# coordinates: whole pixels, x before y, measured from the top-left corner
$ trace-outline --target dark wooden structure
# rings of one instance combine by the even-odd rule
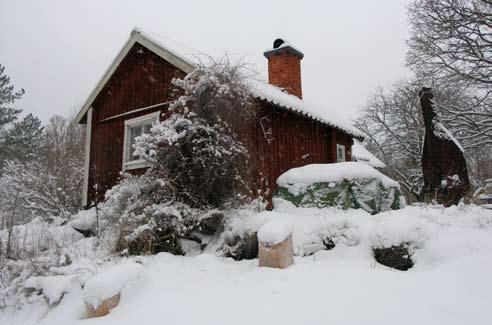
[[[462,150],[438,119],[434,110],[433,102],[434,96],[431,88],[424,88],[419,91],[420,100],[425,127],[425,136],[421,162],[424,181],[424,198],[428,201],[437,200],[437,202],[446,206],[455,205],[468,193],[470,186],[465,158]]]
[[[161,46],[138,31],[134,31],[127,44],[91,95],[77,117],[79,123],[87,124],[88,133],[86,149],[86,206],[102,200],[106,191],[117,183],[124,168],[123,164],[125,129],[125,121],[157,111],[162,113],[161,120],[168,115],[168,104],[173,98],[172,79],[184,77],[192,69],[192,65]],[[276,179],[284,172],[292,168],[314,163],[332,163],[337,161],[337,144],[345,146],[345,160],[351,160],[352,135],[326,123],[315,120],[300,113],[275,104],[267,99],[257,98],[258,106],[253,119],[241,126],[240,138],[249,150],[249,160],[243,163],[253,171],[250,182],[253,188],[254,194],[269,198],[276,188]],[[288,68],[295,67],[290,57],[287,69],[280,78],[284,83],[288,75]],[[296,71],[294,83],[300,81],[300,71]],[[284,45],[281,55],[288,56],[289,52]],[[133,169],[132,173],[141,173],[145,169]],[[281,71],[281,64],[276,60],[276,69]],[[299,92],[300,86],[294,84],[292,88]],[[291,53],[298,56],[298,52]]]

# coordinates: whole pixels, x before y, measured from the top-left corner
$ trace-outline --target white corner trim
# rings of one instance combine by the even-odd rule
[[[91,106],[87,112],[86,134],[85,145],[84,170],[83,190],[83,194],[82,203],[83,207],[86,207],[88,202],[89,179],[90,152],[91,141],[92,123],[92,112],[93,110]]]
[[[147,124],[158,121],[161,113],[160,110],[155,112],[124,121],[124,137],[123,146],[122,169],[123,171],[142,168],[149,167],[149,162],[142,159],[137,160],[133,161],[128,161],[128,158],[134,148],[129,148],[131,139],[130,128],[134,127]]]
[[[125,57],[133,46],[137,42],[184,72],[188,73],[192,71],[194,67],[190,62],[187,62],[170,51],[163,46],[150,39],[137,30],[133,30],[128,40],[118,54],[113,60],[92,91],[78,113],[75,119],[78,124],[87,112],[95,99]]]

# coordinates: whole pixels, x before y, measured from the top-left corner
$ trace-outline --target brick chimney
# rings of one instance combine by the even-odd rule
[[[269,83],[271,84],[285,89],[285,91],[302,99],[301,68],[301,62],[300,62],[304,55],[290,44],[284,40],[279,38],[274,41],[272,49],[269,49],[264,52],[264,56],[268,59],[268,71]]]

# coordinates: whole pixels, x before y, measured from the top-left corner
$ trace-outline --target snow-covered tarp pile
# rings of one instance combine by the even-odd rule
[[[93,275],[86,281],[87,292],[93,286],[104,297],[121,290],[121,300],[108,316],[85,321],[84,291],[76,287],[66,290],[46,281],[35,280],[46,290],[65,293],[62,300],[55,306],[51,306],[43,299],[34,299],[20,308],[12,306],[0,310],[0,324],[41,324],[60,325],[86,323],[130,325],[169,322],[184,324],[246,324],[388,324],[489,324],[491,319],[490,308],[492,301],[492,211],[476,206],[462,206],[446,208],[439,206],[409,206],[402,209],[370,215],[362,210],[338,210],[334,208],[298,208],[284,201],[272,211],[246,216],[235,225],[238,232],[249,227],[256,229],[277,218],[284,218],[292,222],[294,246],[298,250],[314,240],[322,245],[321,236],[330,236],[337,243],[333,249],[319,251],[313,255],[295,257],[295,265],[283,270],[258,267],[258,260],[238,261],[208,254],[191,257],[162,253],[152,256],[107,261],[100,259]],[[394,270],[376,263],[371,247],[395,245],[402,242],[414,243],[411,253],[415,266],[406,272]],[[130,267],[138,258],[143,266]]]
[[[313,164],[291,169],[280,176],[277,181],[279,187],[277,196],[291,202],[297,206],[304,207],[316,207],[320,208],[332,206],[343,209],[354,208],[361,208],[372,214],[401,208],[405,205],[404,198],[401,194],[399,184],[368,165],[360,162],[345,162],[333,164]]]

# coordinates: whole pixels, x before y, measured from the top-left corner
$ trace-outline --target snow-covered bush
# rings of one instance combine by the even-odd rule
[[[118,250],[127,249],[132,254],[168,251],[178,254],[183,253],[180,243],[180,239],[191,239],[200,242],[193,234],[198,230],[203,216],[213,209],[224,209],[239,204],[247,190],[242,179],[245,169],[242,163],[247,156],[247,150],[237,138],[232,125],[233,119],[248,118],[252,102],[248,86],[244,81],[242,69],[225,60],[205,66],[201,65],[183,79],[173,81],[180,95],[170,106],[171,116],[153,125],[148,134],[144,134],[136,139],[135,152],[152,164],[143,176],[126,175],[120,183],[107,193],[105,202],[102,206],[103,213],[106,217],[116,219],[121,227],[122,235],[118,246]]]
[[[390,210],[401,209],[405,204],[405,200],[401,194],[399,184],[366,164],[358,162],[347,162],[332,164],[315,164],[292,169],[281,175],[277,181],[279,188],[277,197],[287,200],[301,207],[315,207],[322,208],[332,206],[342,209],[355,208],[361,208],[372,214]]]
[[[66,118],[58,116],[52,118],[44,129],[34,122],[29,120],[24,131],[11,132],[7,138],[10,147],[14,148],[17,152],[15,159],[5,161],[3,168],[0,173],[0,229],[27,222],[35,216],[42,217],[48,219],[54,216],[67,217],[81,208],[83,169],[83,129]]]

